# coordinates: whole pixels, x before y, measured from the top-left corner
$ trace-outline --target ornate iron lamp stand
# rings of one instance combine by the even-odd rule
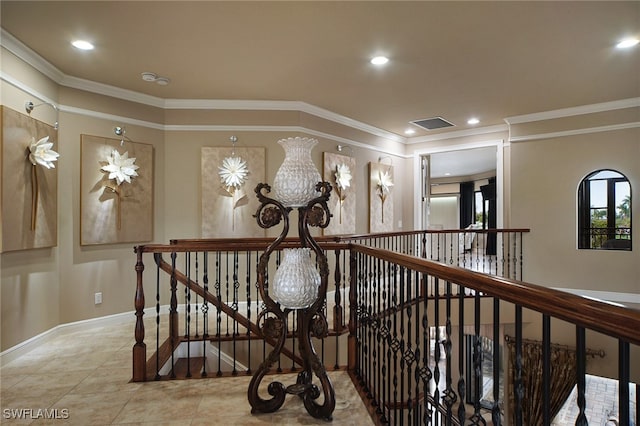
[[[283,241],[289,232],[289,217],[292,207],[286,207],[278,201],[266,196],[272,189],[269,185],[262,183],[256,187],[255,192],[261,204],[255,216],[259,225],[266,229],[283,222],[283,231],[267,248],[260,258],[258,266],[258,285],[261,296],[266,306],[257,319],[263,334],[277,339],[276,345],[256,371],[253,376],[248,389],[248,399],[254,413],[268,413],[277,411],[283,404],[287,393],[297,395],[301,398],[308,413],[313,417],[330,421],[335,407],[335,395],[333,386],[321,361],[312,344],[311,337],[322,338],[327,337],[328,329],[327,320],[322,310],[326,298],[329,270],[326,256],[309,232],[309,226],[327,227],[331,216],[327,204],[332,186],[327,182],[319,182],[316,187],[321,195],[298,208],[298,230],[302,247],[308,247],[315,253],[320,276],[320,282],[317,299],[308,307],[301,309],[284,308],[270,297],[266,282],[266,277],[270,255]],[[263,399],[258,393],[258,389],[264,377],[276,362],[284,346],[287,335],[287,317],[293,310],[297,310],[297,333],[300,355],[303,361],[302,370],[298,375],[296,383],[288,386],[276,381],[271,382],[267,389],[271,399]],[[312,382],[314,374],[320,380],[321,389]],[[323,397],[323,404],[316,402],[322,393]]]

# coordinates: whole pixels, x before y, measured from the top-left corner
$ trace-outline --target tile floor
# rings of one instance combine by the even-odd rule
[[[0,424],[105,425],[211,425],[216,424],[239,425],[256,425],[265,424],[298,425],[328,424],[309,416],[298,398],[289,394],[284,405],[277,413],[251,415],[247,397],[247,389],[250,377],[181,380],[130,384],[133,337],[133,324],[110,326],[97,326],[90,329],[63,334],[1,367],[0,372]],[[336,405],[332,425],[362,425],[373,424],[346,372],[329,372],[336,394]],[[288,375],[280,380],[285,384],[295,383],[295,375]]]

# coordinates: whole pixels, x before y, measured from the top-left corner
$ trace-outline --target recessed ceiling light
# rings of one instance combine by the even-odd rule
[[[477,124],[479,123],[479,119],[474,117],[472,118],[470,118],[467,122],[468,124],[473,125]]]
[[[618,48],[628,48],[632,47],[636,45],[640,42],[637,38],[627,38],[622,40],[615,46]]]
[[[415,130],[413,129],[406,129],[404,133],[408,135],[410,135],[415,134]]]
[[[373,58],[372,58],[370,62],[375,65],[382,65],[386,64],[389,60],[387,57],[383,56],[377,56]]]
[[[72,45],[78,49],[83,50],[90,50],[94,49],[94,45],[91,43],[87,41],[83,40],[76,40],[72,42]]]

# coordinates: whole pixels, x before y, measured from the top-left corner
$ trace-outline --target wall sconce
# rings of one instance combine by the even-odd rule
[[[274,179],[274,198],[266,197],[272,187],[262,182],[255,189],[260,205],[255,215],[259,226],[266,229],[283,222],[283,231],[267,248],[260,258],[258,266],[258,287],[265,306],[258,318],[263,334],[278,338],[274,348],[254,374],[249,385],[248,398],[253,412],[275,412],[283,405],[286,393],[296,395],[304,400],[305,407],[310,415],[320,419],[331,420],[335,404],[335,392],[322,363],[313,347],[312,337],[323,338],[327,336],[328,324],[321,310],[325,302],[329,273],[327,257],[309,232],[309,226],[327,228],[331,216],[327,204],[332,186],[327,182],[322,182],[320,174],[311,160],[311,149],[318,143],[316,139],[296,137],[278,141],[285,151],[285,158]],[[271,382],[268,386],[272,399],[263,399],[258,393],[260,383],[276,361],[283,348],[288,334],[287,319],[289,312],[297,311],[297,324],[295,328],[303,361],[303,370],[298,376],[296,384],[286,387],[280,382]],[[289,231],[289,214],[293,208],[298,208],[298,232],[302,248],[284,249],[284,256],[267,290],[265,286],[270,254],[283,242]],[[314,373],[320,381],[322,390],[312,383]],[[322,406],[315,401],[322,391],[324,396]],[[316,263],[311,260],[311,251],[316,253]]]
[[[31,101],[26,101],[25,104],[25,108],[26,112],[30,115],[33,110],[38,107],[43,105],[47,105],[54,109],[56,113],[56,118],[53,128],[58,131],[59,123],[59,111],[57,107],[52,103],[48,102],[44,102],[39,104],[35,104]]]
[[[126,136],[126,130],[124,126],[118,126],[114,127],[114,134],[120,137],[121,138],[120,145],[122,147],[126,138],[129,142],[133,142],[130,138]]]
[[[353,157],[354,152],[353,147],[352,147],[349,145],[337,145],[337,150],[342,153],[343,150],[347,150],[351,152],[350,153],[346,155]]]

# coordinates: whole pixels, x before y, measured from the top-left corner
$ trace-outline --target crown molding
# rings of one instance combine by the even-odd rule
[[[618,100],[614,101],[568,108],[510,117],[504,119],[507,124],[511,125],[539,121],[566,117],[580,115],[595,113],[627,108],[640,107],[640,98],[630,98],[628,99]]]
[[[106,96],[159,108],[165,108],[165,100],[161,98],[109,85],[71,76],[65,75],[59,84],[63,86],[84,91]]]
[[[63,112],[95,118],[103,120],[112,121],[116,124],[128,124],[164,131],[166,127],[165,124],[135,119],[128,117],[111,114],[65,105],[59,105],[59,111]]]
[[[165,109],[208,109],[237,110],[264,110],[295,111],[302,112],[362,131],[392,141],[402,143],[406,143],[407,139],[401,136],[335,113],[325,109],[300,101],[276,101],[242,100],[172,99],[165,100]]]
[[[627,123],[610,125],[587,128],[577,129],[547,133],[516,136],[511,136],[509,140],[513,143],[535,140],[548,139],[578,135],[622,130],[640,127],[640,122]]]

